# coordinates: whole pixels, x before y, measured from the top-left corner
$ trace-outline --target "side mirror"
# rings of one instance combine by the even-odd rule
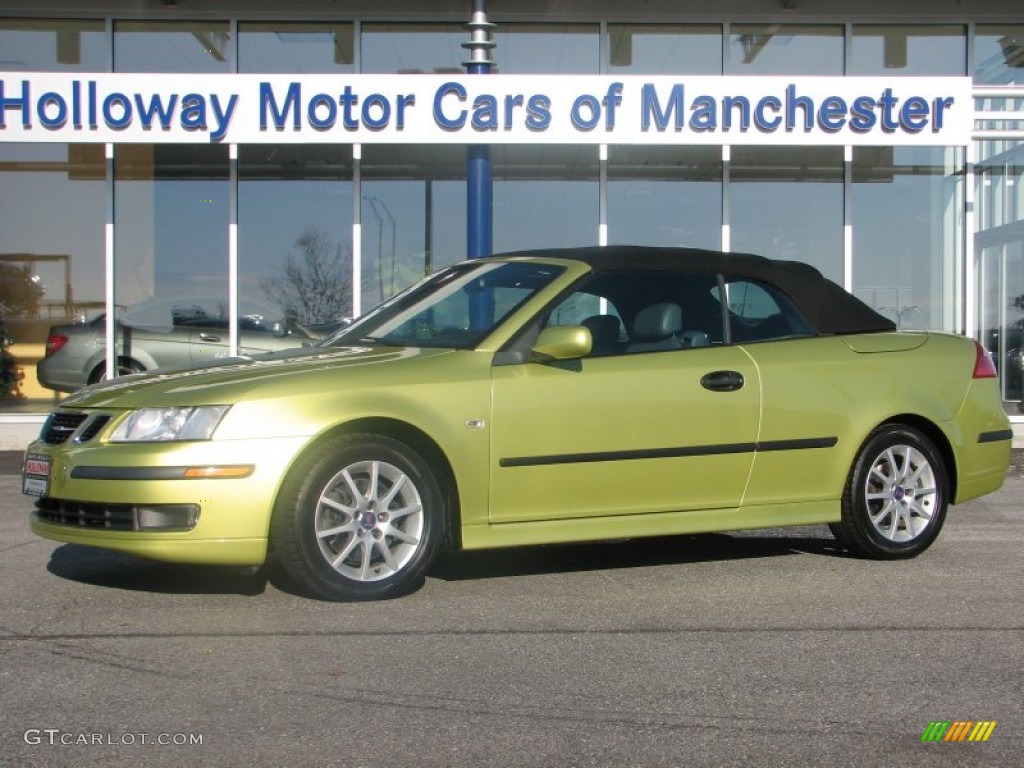
[[[589,329],[580,325],[570,325],[549,327],[542,330],[532,348],[535,360],[543,361],[552,360],[568,360],[581,358],[586,356],[590,353],[592,346],[592,338]]]

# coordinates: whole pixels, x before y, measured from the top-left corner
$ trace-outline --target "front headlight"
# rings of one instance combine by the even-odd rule
[[[226,406],[215,406],[168,407],[164,408],[144,408],[134,411],[115,429],[110,438],[110,442],[171,441],[189,441],[210,439],[219,422],[230,407]]]

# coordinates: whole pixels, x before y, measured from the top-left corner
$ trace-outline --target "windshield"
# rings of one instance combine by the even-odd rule
[[[565,270],[561,267],[523,262],[471,262],[460,264],[436,273],[377,307],[369,313],[321,344],[328,346],[379,344],[385,345],[469,349],[474,347],[515,310]]]

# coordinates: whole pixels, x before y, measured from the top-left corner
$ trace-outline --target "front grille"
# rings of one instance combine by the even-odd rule
[[[41,436],[43,441],[48,444],[60,444],[65,443],[87,417],[86,413],[67,411],[55,411],[49,417],[44,425]]]
[[[49,498],[42,498],[37,501],[36,506],[39,519],[50,523],[80,527],[130,531],[137,530],[135,507],[129,504],[106,504],[68,501]]]
[[[103,413],[93,414],[71,411],[59,410],[52,413],[44,425],[41,435],[42,441],[48,444],[63,444],[80,429],[74,439],[76,443],[85,443],[96,437],[111,420],[112,415]]]
[[[111,419],[111,416],[106,414],[97,414],[92,417],[75,438],[75,442],[80,443],[84,443],[94,438]]]

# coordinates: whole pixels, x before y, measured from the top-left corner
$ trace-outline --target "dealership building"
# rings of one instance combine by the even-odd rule
[[[1024,6],[1019,0],[443,0],[292,0],[0,1],[0,328],[5,340],[0,390],[0,435],[31,435],[61,395],[40,385],[35,374],[52,325],[94,322],[112,370],[126,315],[141,305],[218,313],[227,329],[216,354],[239,351],[238,321],[286,318],[322,329],[361,313],[435,270],[469,257],[510,250],[614,244],[700,247],[808,262],[907,330],[943,330],[978,338],[994,356],[1008,413],[1020,433],[1024,321]]]

